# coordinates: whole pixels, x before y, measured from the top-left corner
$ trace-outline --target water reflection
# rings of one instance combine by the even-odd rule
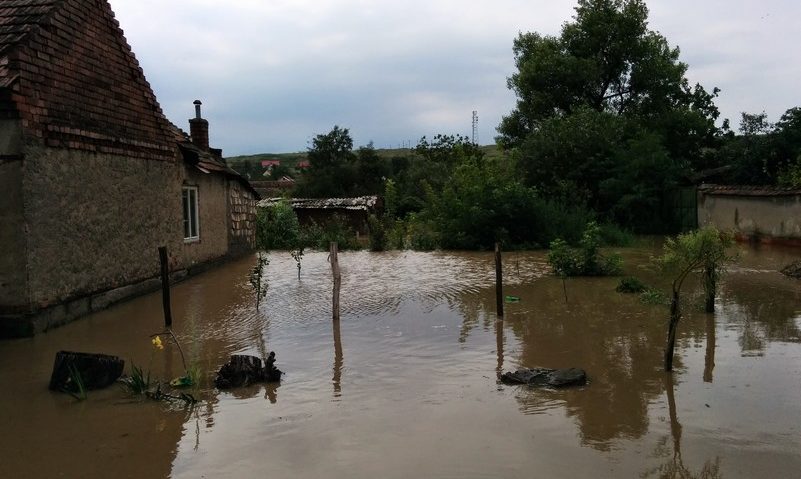
[[[682,458],[681,445],[682,427],[678,417],[675,397],[673,373],[664,373],[666,395],[667,399],[670,425],[670,435],[672,439],[672,451],[666,451],[667,437],[657,445],[655,453],[657,457],[669,456],[667,461],[641,475],[642,478],[655,477],[662,479],[719,479],[723,477],[720,471],[721,461],[719,457],[705,461],[698,473],[694,473],[686,466]]]
[[[716,332],[716,323],[714,314],[706,314],[706,340],[705,363],[703,375],[703,381],[710,383],[713,381],[713,373],[715,365]]]
[[[730,273],[721,289],[718,312],[707,316],[692,305],[700,298],[688,293],[686,315],[679,327],[675,385],[661,371],[667,323],[667,308],[640,304],[636,297],[614,293],[618,278],[571,279],[565,283],[548,275],[543,252],[509,254],[505,291],[522,302],[506,305],[506,317],[496,321],[492,253],[358,253],[342,253],[342,321],[330,323],[330,269],[324,252],[305,255],[301,282],[289,254],[274,253],[268,271],[269,291],[257,311],[246,279],[252,260],[236,263],[178,285],[173,292],[175,331],[186,348],[189,363],[199,362],[206,378],[197,395],[204,401],[191,413],[148,402],[121,405],[118,391],[98,392],[84,405],[40,390],[55,351],[64,348],[112,353],[147,365],[152,352],[147,336],[161,328],[159,296],[142,298],[32,340],[0,345],[0,378],[20,389],[0,392],[0,411],[7,434],[0,438],[0,450],[7,451],[0,467],[0,477],[124,476],[132,469],[148,477],[227,477],[271,475],[291,477],[526,477],[533,469],[548,477],[633,477],[645,470],[644,477],[707,477],[736,476],[743,461],[772,466],[776,476],[799,469],[797,431],[789,418],[801,417],[796,400],[801,391],[795,383],[776,380],[799,361],[798,287],[776,276],[761,257]],[[267,355],[276,350],[285,382],[221,392],[212,386],[213,373],[233,354]],[[585,388],[554,391],[498,386],[495,376],[504,370],[535,366],[585,368],[591,381]],[[166,380],[182,372],[177,351],[166,348],[154,358],[151,369]],[[645,248],[625,252],[629,272],[654,285],[666,280],[636,267],[657,251]],[[742,359],[740,352],[760,351],[764,357]],[[342,334],[350,352],[346,373]],[[657,446],[653,456],[641,450]],[[782,344],[780,356],[770,349]]]
[[[501,374],[503,374],[504,354],[504,322],[502,318],[498,318],[495,325],[496,345],[497,366],[496,367],[496,376],[500,377]]]
[[[341,378],[344,359],[340,331],[340,320],[334,320],[333,323],[334,358],[333,369],[333,376],[332,380],[333,386],[333,396],[336,400],[341,397]]]
[[[738,331],[741,352],[743,356],[761,356],[770,342],[784,342],[797,343],[801,342],[801,294],[797,285],[798,281],[785,278],[775,271],[754,272],[747,269],[736,269],[729,274],[722,290],[723,299],[718,305],[723,316],[727,318],[726,329]],[[761,276],[760,287],[754,288],[754,276]]]
[[[612,440],[622,438],[639,438],[648,431],[648,405],[662,393],[661,367],[662,347],[664,342],[666,313],[658,308],[644,308],[633,297],[614,294],[615,279],[571,279],[568,286],[571,292],[565,305],[564,286],[560,279],[547,277],[530,284],[514,286],[515,295],[522,297],[522,302],[510,307],[505,320],[496,322],[497,370],[503,369],[503,325],[513,333],[517,344],[509,369],[520,367],[580,367],[587,371],[591,385],[576,390],[558,391],[520,389],[516,395],[524,413],[539,414],[555,407],[563,407],[577,422],[583,442],[600,450],[609,450]],[[475,297],[481,299],[481,305],[472,309],[487,311],[493,304],[492,290],[485,293]],[[702,334],[696,323],[688,322],[681,326],[685,334]],[[464,304],[470,304],[475,299],[465,298]],[[464,321],[474,321],[469,314]]]

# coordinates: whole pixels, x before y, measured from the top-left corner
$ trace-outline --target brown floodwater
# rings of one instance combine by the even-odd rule
[[[300,281],[290,254],[275,251],[267,268],[268,293],[257,310],[247,277],[255,258],[234,262],[172,287],[174,332],[181,339],[188,361],[201,367],[204,382],[191,392],[202,401],[192,409],[128,396],[119,386],[91,392],[85,402],[46,390],[55,353],[61,349],[114,354],[149,370],[164,381],[183,374],[177,347],[154,351],[148,336],[163,329],[160,294],[143,296],[37,337],[0,343],[0,478],[221,478],[313,478],[718,477],[801,477],[801,282],[784,277],[775,270],[801,256],[800,250],[742,247],[740,262],[729,271],[719,290],[716,314],[703,314],[697,284],[688,284],[673,375],[661,371],[668,312],[666,306],[642,304],[635,296],[615,293],[618,278],[559,279],[549,275],[544,252],[507,253],[504,258],[505,294],[521,297],[521,302],[506,304],[506,320],[496,322],[492,253],[342,252],[342,319],[338,327],[331,322],[331,275],[326,253],[306,253]],[[213,388],[213,375],[232,353],[264,355],[274,350],[285,376],[280,385],[261,385],[225,392]],[[590,380],[586,386],[563,391],[499,385],[498,372],[536,366],[585,368]],[[665,288],[668,281],[644,267],[659,248],[657,243],[622,250],[626,272]]]

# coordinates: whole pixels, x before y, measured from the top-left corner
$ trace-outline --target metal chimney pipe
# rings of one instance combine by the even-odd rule
[[[196,115],[195,119],[201,119],[201,107],[202,103],[199,99],[194,101]]]

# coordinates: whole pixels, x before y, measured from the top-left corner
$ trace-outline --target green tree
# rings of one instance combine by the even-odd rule
[[[697,107],[699,115],[709,117],[718,114],[709,96],[701,86],[690,87],[685,76],[687,65],[679,61],[679,49],[670,47],[666,39],[657,32],[649,30],[647,23],[648,11],[643,0],[579,0],[574,21],[564,24],[560,37],[545,36],[535,33],[521,33],[515,41],[513,50],[518,71],[508,79],[508,86],[518,95],[517,106],[502,122],[499,128],[501,142],[506,145],[518,144],[537,128],[543,119],[569,115],[580,107],[631,117],[654,118],[661,114],[681,108]]]
[[[312,145],[308,150],[309,169],[304,175],[298,190],[299,195],[314,197],[334,197],[351,195],[355,185],[355,156],[353,152],[353,141],[347,128],[341,128],[335,125],[329,133],[317,135],[312,141]]]
[[[674,279],[671,286],[672,290],[670,306],[670,318],[667,344],[665,352],[665,371],[672,371],[677,327],[681,317],[680,302],[680,293],[685,280],[692,272],[700,272],[702,276],[702,282],[705,292],[705,300],[706,310],[711,313],[714,309],[714,301],[717,285],[726,263],[731,261],[735,258],[727,254],[727,250],[733,243],[733,237],[727,233],[723,233],[712,227],[706,227],[695,231],[679,235],[675,238],[668,238],[664,246],[664,254],[656,261],[664,270],[674,275]]]
[[[649,162],[669,160],[670,166],[659,169],[672,175],[664,185],[648,185],[637,192],[627,192],[629,202],[634,196],[641,205],[655,204],[664,186],[670,185],[681,171],[704,163],[706,149],[718,145],[720,130],[714,125],[719,113],[713,102],[719,90],[708,92],[699,85],[691,86],[685,76],[687,65],[679,60],[679,49],[671,46],[663,36],[647,27],[648,11],[643,0],[579,0],[573,21],[564,24],[559,36],[546,36],[536,33],[521,33],[515,41],[513,50],[517,71],[507,81],[517,97],[516,108],[500,123],[498,142],[506,148],[520,148],[521,165],[529,185],[549,196],[581,199],[598,212],[619,218],[627,205],[605,199],[600,186],[606,182],[608,191],[618,190],[623,182],[632,178],[627,169],[634,165],[629,150],[648,148]],[[628,222],[650,221],[651,214],[638,213],[625,215]]]
[[[279,180],[284,176],[291,176],[291,169],[287,165],[282,163],[283,164],[276,165],[271,168],[269,174],[269,179],[274,181]]]
[[[259,250],[268,251],[276,249],[292,250],[301,246],[300,227],[298,218],[292,207],[287,200],[282,199],[269,206],[258,209],[256,221],[256,245]]]
[[[365,146],[359,147],[356,152],[355,159],[355,168],[356,182],[354,194],[359,195],[375,195],[380,193],[383,187],[383,183],[390,173],[390,166],[388,161],[381,157],[375,149],[372,142]]]
[[[599,199],[600,209],[610,212],[611,219],[624,227],[652,232],[664,232],[674,224],[664,204],[667,197],[678,185],[678,179],[683,169],[681,165],[671,157],[658,135],[648,132],[643,132],[629,140],[614,153],[611,169],[599,185]]]

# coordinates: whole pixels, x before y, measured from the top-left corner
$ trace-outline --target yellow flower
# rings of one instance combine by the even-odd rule
[[[152,339],[152,343],[155,348],[158,349],[163,349],[163,345],[159,335],[157,335]]]

